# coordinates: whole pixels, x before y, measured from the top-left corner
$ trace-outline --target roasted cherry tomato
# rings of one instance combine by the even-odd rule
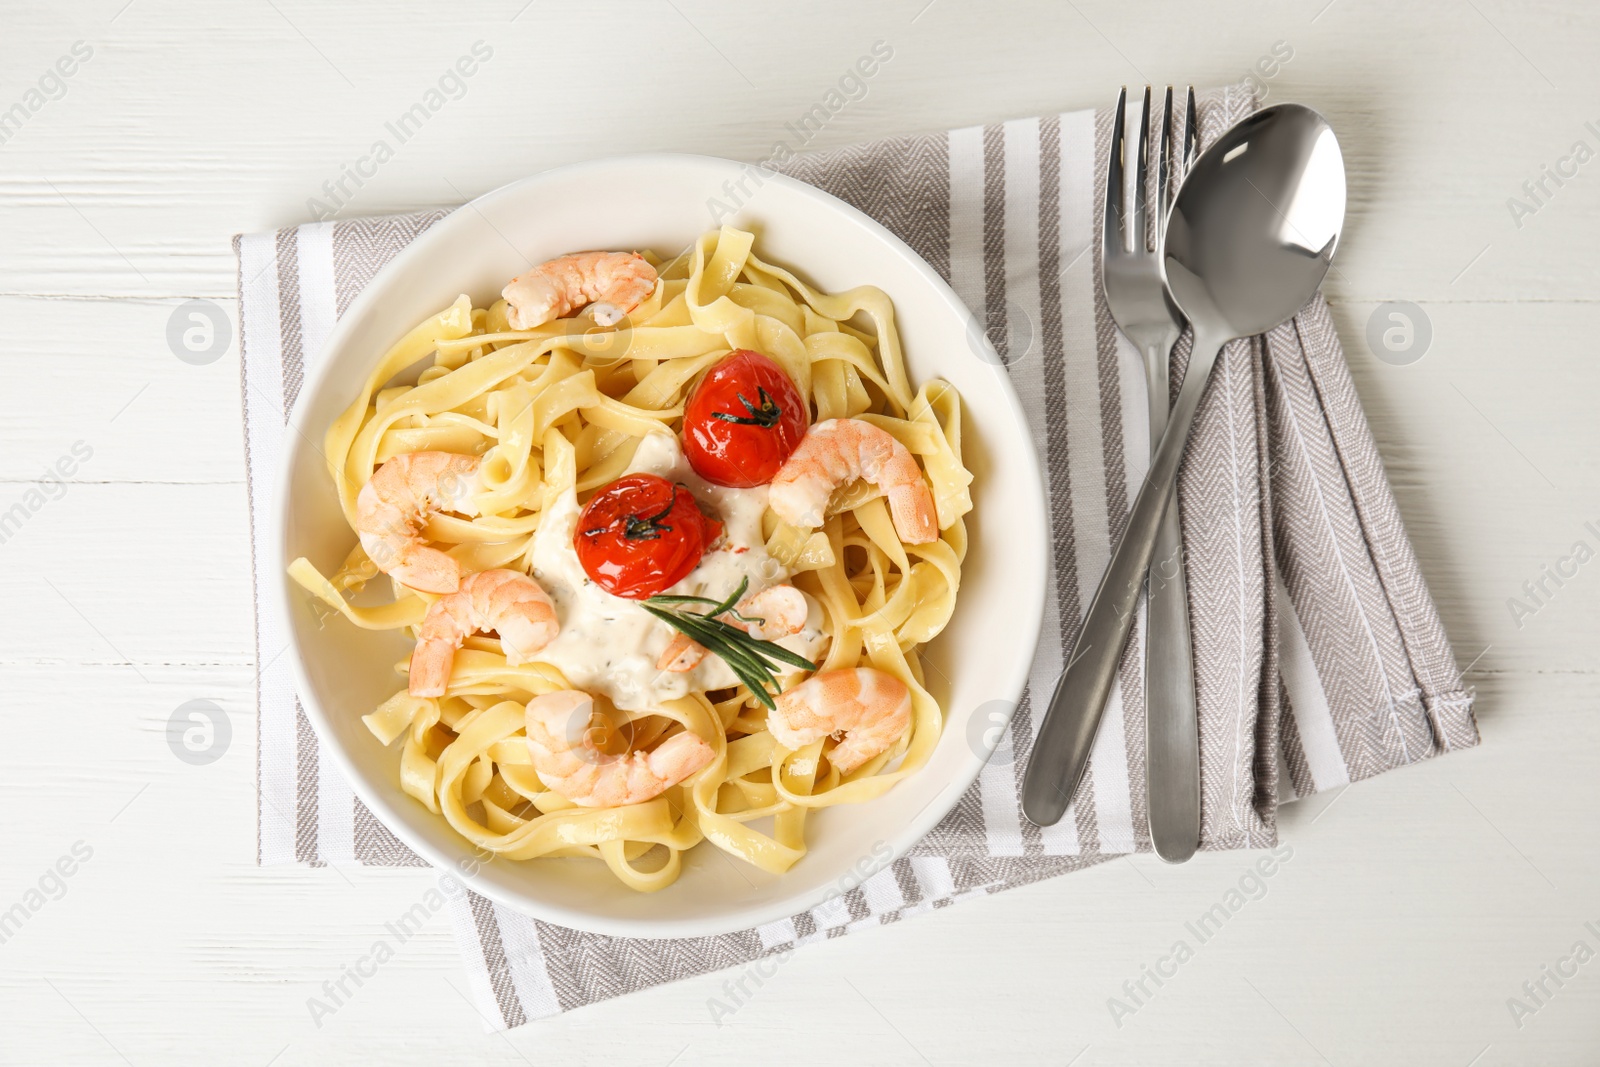
[[[791,379],[772,359],[753,350],[737,350],[703,376],[686,405],[684,419],[685,452],[693,469],[704,479],[723,486],[743,488],[769,483],[804,436],[809,422],[808,408]]]
[[[614,481],[600,489],[581,512],[574,540],[575,551],[584,570],[600,587],[617,596],[632,599],[646,599],[679,582],[695,568],[707,547],[721,534],[722,524],[701,513],[692,494],[685,488],[652,474],[635,474]]]

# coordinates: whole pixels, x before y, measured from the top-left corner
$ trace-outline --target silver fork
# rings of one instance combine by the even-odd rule
[[[1168,502],[1147,581],[1148,627],[1146,662],[1147,756],[1150,831],[1155,850],[1165,861],[1186,862],[1198,847],[1200,816],[1198,724],[1177,488]],[[1126,88],[1119,94],[1109,159],[1102,241],[1103,290],[1113,321],[1142,354],[1147,371],[1152,449],[1160,439],[1168,417],[1170,356],[1186,322],[1168,294],[1160,263],[1160,247],[1173,194],[1173,88],[1166,88],[1161,130],[1155,227],[1151,227],[1148,186],[1151,89],[1146,86],[1140,116],[1133,212],[1125,210]],[[1179,178],[1195,158],[1195,94],[1188,88]]]

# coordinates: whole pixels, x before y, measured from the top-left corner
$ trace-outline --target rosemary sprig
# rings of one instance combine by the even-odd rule
[[[777,665],[785,664],[811,671],[819,669],[815,663],[773,642],[757,639],[745,631],[716,617],[730,612],[742,621],[752,622],[732,610],[748,588],[747,577],[730,596],[721,602],[702,597],[657,595],[647,599],[640,605],[650,614],[689,637],[720,657],[758,700],[770,709],[776,707],[771,691],[777,688]],[[710,609],[703,613],[677,609],[678,605],[702,604]]]
[[[748,624],[762,624],[765,618],[745,616],[733,608],[743,596],[748,586],[747,576],[729,597],[720,602],[709,598],[696,596],[659,594],[648,599],[650,603],[660,606],[682,604],[698,604],[710,606],[712,610],[702,613],[707,619],[726,614]]]

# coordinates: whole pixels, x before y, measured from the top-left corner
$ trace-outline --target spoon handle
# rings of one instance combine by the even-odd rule
[[[1124,530],[1087,611],[1065,669],[1056,686],[1032,749],[1023,784],[1022,805],[1025,816],[1038,825],[1053,825],[1063,816],[1080,782],[1135,616],[1135,610],[1199,400],[1221,347],[1228,339],[1205,335],[1197,326],[1193,352],[1185,379]]]

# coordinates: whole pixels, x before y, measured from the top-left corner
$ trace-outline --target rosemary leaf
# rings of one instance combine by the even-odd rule
[[[705,618],[697,621],[729,642],[738,646],[740,650],[767,660],[785,663],[802,669],[814,671],[818,669],[816,664],[771,641],[757,639],[746,632],[718,619]]]
[[[706,613],[708,619],[715,619],[715,617],[731,610],[744,595],[749,583],[748,577],[743,577],[737,588],[722,602],[714,607],[714,609]]]
[[[778,687],[778,664],[784,664],[815,672],[817,664],[773,642],[757,639],[744,630],[718,618],[722,614],[732,613],[743,622],[752,622],[733,610],[749,586],[747,577],[728,598],[719,602],[700,597],[657,595],[640,604],[647,612],[702,645],[708,653],[718,655],[758,700],[770,709],[776,706],[772,694]],[[672,604],[706,604],[710,608],[704,613],[674,610]]]
[[[678,604],[700,604],[714,607],[720,605],[718,601],[705,597],[682,595],[672,595],[658,594],[648,598],[648,603],[657,605]]]
[[[756,676],[769,683],[775,682],[774,673],[770,665],[738,643],[729,639],[715,628],[708,626],[698,617],[692,617],[682,614],[669,621],[712,653],[718,655],[731,667],[738,671]]]

